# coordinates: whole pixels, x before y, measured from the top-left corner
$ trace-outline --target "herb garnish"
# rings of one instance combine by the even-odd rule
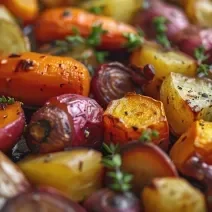
[[[156,34],[156,39],[160,45],[161,43],[161,45],[166,48],[170,48],[171,46],[170,41],[168,39],[166,34],[167,30],[167,25],[166,27],[167,22],[168,22],[166,18],[162,16],[158,16],[153,19],[153,24],[155,28],[157,35]]]
[[[197,74],[205,76],[207,76],[210,69],[210,65],[204,63],[208,58],[210,56],[206,55],[205,48],[202,46],[199,47],[197,47],[194,52],[194,55],[196,59],[198,64],[197,73]]]
[[[144,41],[141,31],[139,32],[137,33],[139,34],[129,33],[123,33],[123,35],[127,40],[127,41],[124,46],[124,47],[128,48],[129,51],[132,51],[138,48],[140,48]]]
[[[0,103],[2,103],[10,105],[15,103],[15,99],[10,97],[5,98],[7,97],[3,96],[1,96],[3,97],[0,97]]]
[[[93,13],[94,14],[98,15],[102,14],[105,7],[103,6],[95,6],[90,8],[89,7],[89,12]]]
[[[105,156],[102,160],[102,164],[103,162],[104,166],[111,170],[111,171],[108,172],[107,175],[112,178],[113,182],[108,186],[115,191],[120,192],[126,192],[130,190],[131,189],[131,185],[130,182],[132,181],[133,177],[132,175],[124,172],[121,169],[122,162],[121,155],[117,153],[118,149],[119,149],[118,145],[110,144],[111,145],[103,144],[104,153],[105,152],[109,155]]]
[[[89,48],[92,48],[96,57],[97,62],[99,63],[103,63],[105,60],[106,56],[108,56],[108,52],[99,51],[95,51],[94,48],[100,45],[102,36],[103,35],[107,33],[107,31],[102,28],[102,24],[94,24],[91,31],[90,35],[86,38],[83,38],[80,34],[79,30],[75,27],[72,29],[73,33],[73,35],[68,36],[63,40],[59,40],[55,41],[56,46],[60,48],[64,53],[72,50],[74,47],[75,46],[82,44]],[[85,61],[87,58],[83,55],[82,54],[82,58],[77,58],[80,60],[85,63]]]
[[[140,138],[139,137],[139,141],[144,142],[150,142],[153,138],[157,138],[159,136],[159,132],[157,130],[153,130],[148,128],[149,129],[144,130]]]

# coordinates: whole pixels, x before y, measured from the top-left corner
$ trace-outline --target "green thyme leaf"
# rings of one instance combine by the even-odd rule
[[[147,130],[144,130],[140,138],[139,137],[139,141],[144,142],[150,142],[153,138],[157,138],[159,136],[159,132],[155,130],[149,129],[145,129]]]
[[[130,51],[132,51],[138,48],[140,48],[143,43],[144,40],[143,37],[142,38],[139,34],[129,33],[123,33],[123,35],[127,40],[127,41],[124,46],[125,47]]]
[[[89,12],[90,12],[94,14],[99,15],[103,13],[105,7],[104,6],[100,6],[96,7],[98,6],[94,7],[96,6],[89,8]]]
[[[165,17],[161,16],[158,16],[153,19],[153,24],[155,28],[157,34],[156,37],[157,42],[162,45],[162,46],[166,48],[170,48],[171,46],[171,44],[166,34],[167,30],[167,25],[166,27],[167,21],[167,19]]]
[[[0,97],[0,103],[5,104],[6,104],[10,105],[15,103],[15,99],[10,97],[8,97],[6,98],[5,96],[1,96],[3,97]]]
[[[101,51],[96,51],[95,54],[97,62],[101,64],[105,62],[105,58],[109,55],[109,53],[104,51],[105,52]]]

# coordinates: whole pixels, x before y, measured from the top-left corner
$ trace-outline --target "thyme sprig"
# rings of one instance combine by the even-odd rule
[[[196,58],[198,66],[197,70],[197,74],[200,75],[208,76],[208,73],[210,69],[210,65],[206,64],[205,63],[205,62],[208,58],[210,56],[206,55],[206,53],[205,48],[202,46],[198,47],[197,47],[194,52],[195,60]]]
[[[144,39],[142,35],[141,31],[139,31],[138,34],[132,33],[123,33],[123,35],[127,40],[125,44],[124,43],[124,47],[128,49],[130,51],[132,51],[138,48],[140,48],[144,41]]]
[[[79,30],[75,27],[72,29],[73,35],[67,36],[66,37],[64,40],[56,40],[54,44],[62,50],[62,52],[67,52],[72,51],[74,47],[78,45],[83,44],[89,48],[91,48],[93,49],[101,44],[102,35],[106,34],[108,32],[102,28],[102,24],[94,24],[92,28],[91,32],[87,38],[83,38],[80,34]],[[104,51],[99,51],[93,50],[95,54],[97,62],[99,63],[103,63],[108,54],[108,52]],[[83,61],[85,60],[84,56],[82,56],[83,58],[79,58],[80,60],[82,59]]]
[[[168,49],[171,47],[171,44],[166,34],[167,30],[167,26],[166,25],[168,22],[166,18],[162,16],[158,16],[153,19],[153,24],[155,28],[157,34],[156,37],[157,42],[163,46],[164,47]]]
[[[1,98],[0,96],[0,104],[5,104],[10,105],[15,103],[15,99],[14,98],[2,96]]]
[[[139,141],[144,142],[149,142],[153,140],[153,138],[158,138],[159,136],[159,132],[157,130],[153,130],[148,128],[149,129],[144,130],[140,138],[139,137]]]
[[[98,15],[103,14],[104,8],[106,7],[102,6],[96,6],[89,8],[88,12],[89,11],[91,13]]]
[[[130,174],[123,172],[121,169],[122,162],[121,155],[117,153],[119,149],[119,146],[117,145],[112,144],[108,145],[107,144],[103,144],[103,149],[105,153],[106,151],[107,156],[105,156],[102,160],[103,165],[110,170],[107,174],[112,179],[112,183],[108,186],[113,190],[119,192],[126,192],[130,190],[131,188],[131,182],[133,178],[134,177]]]

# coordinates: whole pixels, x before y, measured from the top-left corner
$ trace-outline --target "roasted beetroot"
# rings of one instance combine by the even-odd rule
[[[94,212],[92,211],[99,212],[139,212],[141,211],[140,204],[139,200],[131,193],[117,193],[112,191],[108,189],[103,189],[93,194],[84,202],[84,206],[87,210],[89,212]]]
[[[30,192],[24,193],[13,198],[8,201],[4,206],[1,211],[2,212],[12,212],[16,211],[21,212],[33,212],[37,211],[54,212],[86,212],[86,210],[81,207],[81,206],[74,202],[61,195],[60,193],[52,192],[51,187],[50,190],[42,191],[44,190],[37,190]]]
[[[209,57],[208,58],[208,63],[212,63],[212,29],[210,28],[201,28],[197,26],[192,25],[177,33],[173,38],[173,42],[177,45],[180,50],[192,56],[194,56],[194,53],[195,49],[201,46],[203,46],[206,51],[206,52]]]
[[[95,148],[100,148],[103,137],[103,129],[102,120],[103,110],[96,101],[90,98],[78,95],[70,94],[66,94],[60,96],[54,97],[47,101],[45,105],[36,112],[33,115],[28,127],[27,134],[27,143],[30,149],[34,152],[44,153],[58,151],[65,149],[63,148],[82,146],[90,147]]]
[[[167,34],[168,38],[172,38],[178,31],[183,29],[187,27],[189,24],[189,22],[186,16],[181,9],[173,5],[166,3],[154,1],[150,1],[149,7],[148,7],[144,10],[138,12],[135,17],[133,24],[137,26],[141,27],[145,34],[148,39],[155,39],[156,35],[156,33],[153,21],[155,17],[164,16],[167,21]]]
[[[143,66],[144,68],[131,65],[128,67],[118,62],[111,62],[103,65],[96,71],[91,83],[91,92],[96,100],[105,108],[112,100],[115,100],[123,97],[126,93],[136,91],[138,87],[142,87],[143,85],[147,84],[153,79],[154,75],[154,68],[150,65]]]
[[[5,97],[1,98],[0,109],[0,150],[4,152],[11,150],[21,136],[24,130],[25,122],[24,112],[23,111],[20,102],[16,102],[8,104],[9,99],[8,101]],[[5,103],[3,103],[3,98]]]

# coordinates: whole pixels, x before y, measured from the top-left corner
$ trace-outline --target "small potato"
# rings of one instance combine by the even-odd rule
[[[115,143],[124,144],[129,143],[130,141],[139,139],[143,131],[149,128],[159,131],[159,137],[153,139],[154,143],[161,146],[163,149],[167,150],[169,132],[168,123],[164,111],[163,104],[159,101],[157,101],[149,97],[136,94],[132,93],[128,93],[126,96],[118,100],[115,100],[110,103],[104,113],[103,118],[105,132],[104,136],[106,142],[111,142]]]
[[[141,195],[142,202],[144,206],[146,212],[206,212],[206,206],[204,197],[202,193],[198,190],[193,187],[185,180],[181,178],[173,178],[167,177],[165,178],[155,178],[150,185],[146,187]]]
[[[203,27],[212,27],[212,1],[210,0],[186,0],[184,3],[184,8],[187,15],[194,24],[199,25]]]
[[[82,201],[83,199],[102,187],[102,183],[103,167],[101,163],[101,153],[93,150],[85,149],[77,149],[70,151],[48,154],[41,156],[30,157],[25,159],[18,163],[19,166],[31,183],[38,186],[43,185],[53,187],[66,194],[74,201]]]
[[[90,0],[86,1],[81,1],[83,2],[79,4],[79,7],[81,7],[85,9],[91,9],[95,7],[102,7],[103,9],[102,14],[103,12],[103,15],[109,16],[113,18],[118,21],[125,22],[131,22],[135,12],[141,7],[143,0]]]
[[[173,161],[178,169],[179,170],[183,173],[188,170],[184,170],[184,165],[185,163],[191,155],[196,155],[200,156],[203,160],[209,164],[212,164],[212,136],[211,138],[212,132],[212,122],[208,122],[201,120],[199,120],[194,122],[188,130],[183,134],[181,136],[176,143],[175,143],[170,152],[170,156]]]
[[[16,24],[16,22],[15,18],[11,13],[4,5],[0,4],[0,18],[3,19],[4,19],[14,24]]]
[[[164,105],[166,113],[169,123],[171,130],[176,136],[179,136],[187,130],[190,126],[194,120],[198,118],[199,114],[204,108],[208,108],[212,103],[212,96],[211,92],[212,88],[212,84],[211,81],[207,81],[203,79],[192,78],[176,73],[171,73],[163,82],[160,93],[160,98]],[[207,119],[208,117],[205,116],[201,117]]]
[[[155,74],[156,78],[163,80],[163,78],[167,76],[169,73],[173,72],[180,73],[184,74],[188,76],[195,76],[197,67],[196,61],[194,59],[187,55],[181,52],[173,50],[166,50],[164,49],[159,45],[155,43],[151,42],[146,42],[140,50],[134,52],[131,57],[131,63],[138,66],[143,66],[147,64],[150,64],[154,66],[155,70]]]

